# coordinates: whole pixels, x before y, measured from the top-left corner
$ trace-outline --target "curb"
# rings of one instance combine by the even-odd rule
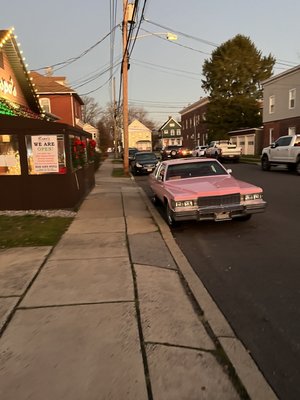
[[[222,313],[191,266],[174,239],[168,226],[149,199],[141,187],[138,188],[144,201],[159,229],[164,240],[179,268],[189,288],[200,308],[203,312],[206,320],[227,356],[243,386],[252,400],[279,400],[266,380],[248,351],[241,342],[235,335],[231,327]]]

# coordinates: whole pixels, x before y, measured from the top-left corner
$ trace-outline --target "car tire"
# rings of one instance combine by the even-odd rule
[[[177,153],[176,150],[172,150],[170,153],[171,157],[175,157]]]
[[[262,157],[261,163],[261,167],[263,171],[269,171],[271,167],[268,157],[266,155]]]
[[[158,205],[159,201],[158,197],[154,194],[155,195],[152,195],[151,199],[152,203],[156,206]]]
[[[295,170],[298,176],[299,174],[300,176],[300,159],[298,159],[296,163]]]
[[[168,227],[172,227],[176,226],[176,221],[174,221],[172,214],[172,210],[170,209],[168,201],[166,199],[165,204],[165,212],[167,224],[170,226]]]

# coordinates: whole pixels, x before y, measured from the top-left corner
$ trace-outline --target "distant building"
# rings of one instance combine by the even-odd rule
[[[264,95],[263,119],[264,131],[264,147],[275,141],[279,136],[286,135],[292,135],[300,132],[300,65],[274,76],[262,82]]]
[[[92,135],[92,139],[96,141],[97,145],[97,150],[99,149],[100,143],[100,135],[99,130],[95,127],[87,123],[84,123],[83,128],[84,131],[90,133]]]
[[[182,139],[181,124],[177,121],[171,116],[169,116],[168,120],[159,128],[158,133],[159,131],[160,141],[160,147],[163,148],[169,145],[176,145],[181,146],[182,144]]]
[[[181,117],[182,134],[183,140],[183,145],[191,149],[198,145],[203,145],[207,144],[208,133],[207,132],[206,116],[207,106],[209,102],[208,98],[203,98],[198,101],[189,105],[180,111]]]
[[[146,126],[136,119],[128,126],[128,147],[134,147],[139,149],[145,151],[145,150],[150,151],[152,150],[152,133],[150,129],[146,127]]]

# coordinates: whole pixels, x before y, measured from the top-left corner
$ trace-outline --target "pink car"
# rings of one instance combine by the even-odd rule
[[[171,226],[177,221],[192,220],[208,220],[221,221],[235,219],[248,220],[253,213],[263,212],[266,207],[266,203],[263,199],[263,189],[253,185],[236,179],[230,174],[232,170],[227,170],[215,159],[206,158],[204,159],[176,159],[163,161],[159,163],[153,173],[149,177],[150,186],[153,193],[153,201],[161,201],[165,207],[167,223]]]

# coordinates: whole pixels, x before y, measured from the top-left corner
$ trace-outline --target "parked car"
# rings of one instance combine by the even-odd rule
[[[300,134],[296,135],[292,135],[282,136],[277,139],[274,143],[267,147],[262,150],[261,160],[261,164],[262,170],[266,171],[270,170],[272,166],[283,165],[287,166],[288,170],[292,171],[296,171],[297,174],[300,175]]]
[[[133,147],[129,147],[128,150],[128,156],[129,162],[133,160],[135,155],[139,150],[137,148]],[[124,160],[124,152],[123,150],[121,155]]]
[[[192,156],[197,157],[204,157],[205,155],[205,151],[207,147],[208,146],[205,145],[201,146],[196,146],[192,152]]]
[[[222,221],[235,219],[246,220],[250,219],[252,214],[263,212],[266,207],[266,203],[263,199],[263,192],[262,188],[256,186],[236,179],[231,175],[231,170],[226,170],[222,164],[216,159],[200,158],[194,158],[190,159],[176,159],[163,161],[158,164],[153,174],[150,175],[149,182],[153,195],[154,202],[159,200],[164,205],[166,212],[166,220],[171,227],[176,221],[193,220],[199,221],[206,220]]]
[[[156,166],[159,161],[156,156],[154,152],[136,152],[134,156],[134,159],[132,160],[130,165],[131,171],[134,175],[140,173],[140,174],[144,173],[149,174],[154,171],[154,170]]]
[[[167,160],[165,159],[171,158],[188,157],[192,155],[192,151],[182,146],[174,145],[168,145],[170,146],[166,146],[161,152],[162,160]]]
[[[209,146],[205,149],[205,156],[208,157],[213,157],[223,161],[224,160],[233,160],[238,163],[242,154],[242,148],[237,146],[237,145],[228,140],[217,140],[219,141],[214,141],[210,142]]]

